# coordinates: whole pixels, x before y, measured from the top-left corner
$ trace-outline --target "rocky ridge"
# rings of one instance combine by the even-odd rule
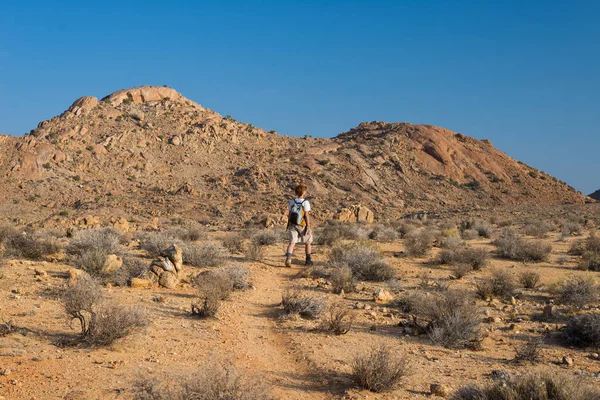
[[[78,99],[61,115],[41,123],[24,137],[0,136],[0,184],[6,194],[0,201],[0,209],[18,222],[66,226],[82,222],[86,216],[143,222],[157,218],[171,219],[192,218],[211,224],[237,225],[252,220],[270,219],[279,222],[291,189],[299,180],[308,183],[317,219],[337,217],[345,220],[397,218],[411,212],[528,203],[540,204],[581,203],[591,200],[549,175],[517,161],[494,148],[491,142],[470,137],[435,126],[405,123],[367,122],[331,139],[288,137],[222,116],[186,98],[171,88],[146,86],[116,92],[100,100],[89,96]]]

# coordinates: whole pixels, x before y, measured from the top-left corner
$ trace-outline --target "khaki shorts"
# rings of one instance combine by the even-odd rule
[[[289,227],[288,230],[288,234],[290,243],[294,244],[301,243],[306,243],[311,244],[313,241],[313,237],[312,233],[309,235],[303,235],[299,232],[303,232],[304,228],[305,227]]]

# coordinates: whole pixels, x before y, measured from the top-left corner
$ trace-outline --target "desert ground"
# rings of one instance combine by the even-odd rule
[[[368,224],[319,221],[315,229],[314,266],[305,267],[303,246],[296,248],[292,269],[282,267],[286,243],[283,225],[266,228],[257,224],[233,231],[201,226],[191,221],[166,221],[131,232],[113,226],[68,230],[5,225],[0,231],[4,258],[0,274],[0,399],[190,399],[190,393],[215,393],[215,386],[231,388],[228,399],[412,399],[453,398],[464,384],[489,385],[507,376],[518,377],[533,371],[548,371],[577,379],[576,385],[600,388],[599,322],[578,320],[579,316],[597,313],[600,306],[596,281],[600,248],[597,238],[600,208],[595,204],[546,207],[506,208],[405,219]],[[375,349],[389,356],[375,375],[385,375],[385,368],[398,367],[398,373],[377,387],[361,384],[356,359],[364,359]],[[64,304],[78,300],[84,320],[93,325],[86,333]],[[182,259],[166,280],[166,270],[151,271],[175,258],[163,251],[172,246]],[[74,289],[84,284],[84,299],[74,299]],[[88,307],[84,304],[96,291],[103,297]]]

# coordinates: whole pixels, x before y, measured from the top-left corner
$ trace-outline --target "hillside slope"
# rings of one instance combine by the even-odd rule
[[[378,122],[365,123],[331,139],[287,137],[223,116],[187,99],[171,88],[142,87],[116,92],[99,101],[93,97],[80,98],[63,114],[41,123],[25,137],[0,136],[0,184],[6,194],[0,201],[0,209],[23,222],[39,221],[61,225],[71,223],[76,216],[95,215],[145,220],[153,217],[176,218],[190,217],[209,223],[238,224],[263,214],[280,215],[292,186],[301,180],[308,184],[318,219],[331,218],[345,208],[360,204],[372,210],[377,218],[394,218],[410,212],[523,203],[547,204],[568,202],[583,203],[587,198],[549,175],[516,161],[493,147],[489,141],[475,139],[434,126]]]

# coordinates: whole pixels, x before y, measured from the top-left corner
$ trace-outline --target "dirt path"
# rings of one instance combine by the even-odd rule
[[[244,295],[243,301],[235,303],[235,308],[224,323],[229,326],[223,329],[225,340],[230,341],[240,367],[259,373],[269,384],[275,397],[279,399],[330,399],[334,397],[328,393],[327,383],[322,380],[306,360],[301,347],[288,339],[278,326],[278,319],[281,314],[281,294],[290,284],[291,278],[298,272],[297,268],[287,269],[271,266],[258,265],[253,268],[253,282],[256,289]]]

